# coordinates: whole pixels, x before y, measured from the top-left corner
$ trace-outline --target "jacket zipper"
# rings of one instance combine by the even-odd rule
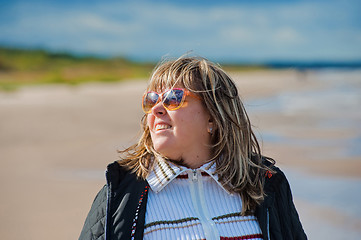
[[[267,208],[267,234],[268,240],[270,240],[270,225],[269,212],[269,208]]]
[[[105,228],[105,233],[104,231],[105,236],[105,240],[109,239],[109,231],[110,223],[109,225],[110,219],[112,217],[108,216],[111,214],[109,213],[110,209],[111,193],[109,178],[108,175],[108,170],[105,172],[107,184],[107,200],[106,211]]]
[[[198,178],[198,174],[197,170],[193,169],[191,173],[188,174],[192,175],[188,178],[192,181],[190,181],[190,188],[193,205],[200,221],[205,234],[205,238],[208,240],[218,240],[221,238],[220,237],[214,222],[211,218],[207,208],[204,193],[203,187],[202,180]]]

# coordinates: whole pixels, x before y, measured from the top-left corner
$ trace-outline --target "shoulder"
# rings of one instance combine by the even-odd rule
[[[264,183],[264,188],[266,192],[277,192],[281,190],[288,190],[289,186],[289,184],[287,178],[285,174],[279,167],[275,165],[275,161],[273,159],[265,158],[263,160],[264,167],[265,165],[268,169],[269,170],[265,170],[264,175],[265,180]]]
[[[272,195],[277,198],[286,199],[292,199],[291,187],[285,174],[280,168],[276,166],[272,166],[270,171],[266,171],[265,175],[264,188],[266,195]]]

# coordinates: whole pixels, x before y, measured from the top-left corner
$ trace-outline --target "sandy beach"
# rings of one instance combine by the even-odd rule
[[[31,239],[52,239],[56,240],[77,239],[94,197],[100,188],[105,184],[104,171],[108,163],[117,160],[117,149],[123,149],[138,139],[142,112],[140,104],[142,94],[146,86],[146,79],[107,84],[94,83],[77,86],[60,86],[51,85],[32,87],[25,87],[14,92],[0,92],[0,175],[1,181],[0,228],[1,238],[10,240]],[[358,206],[361,200],[361,129],[359,125],[361,118],[361,71],[325,71],[267,70],[263,71],[238,73],[232,73],[256,131],[262,141],[262,148],[265,155],[273,157],[289,178],[298,210],[305,229],[311,239],[359,239],[361,232],[361,208]]]

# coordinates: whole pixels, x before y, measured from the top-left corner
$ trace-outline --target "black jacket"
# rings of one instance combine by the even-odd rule
[[[98,193],[92,205],[79,238],[79,240],[116,240],[143,239],[147,198],[148,185],[146,181],[137,179],[135,175],[121,168],[119,164],[115,162],[108,166],[106,173],[107,183]],[[256,209],[255,214],[258,220],[265,240],[269,239],[274,240],[300,240],[307,239],[303,229],[293,202],[292,196],[289,184],[285,176],[282,171],[274,166],[275,174],[267,173],[264,188],[266,195],[265,199],[261,205]]]

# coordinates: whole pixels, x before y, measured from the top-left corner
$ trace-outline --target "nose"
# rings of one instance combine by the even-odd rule
[[[166,114],[166,110],[163,105],[161,101],[160,101],[152,108],[151,112],[153,115],[159,117],[157,116],[162,116]]]

